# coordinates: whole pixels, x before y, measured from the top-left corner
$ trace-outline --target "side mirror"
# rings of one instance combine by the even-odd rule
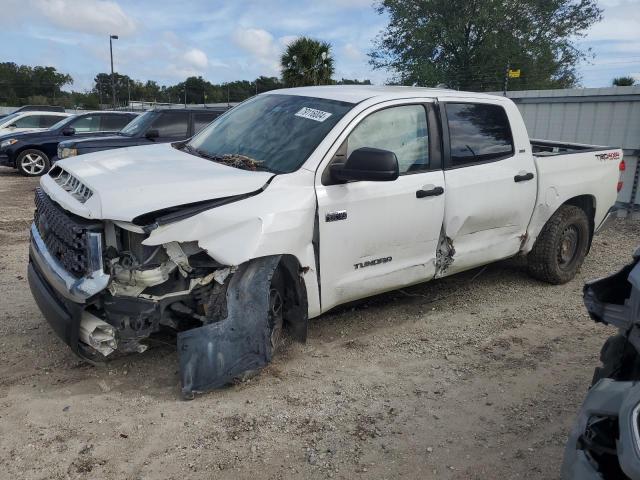
[[[17,128],[17,125],[14,123],[13,123],[7,126],[9,127],[6,128]]]
[[[375,148],[365,147],[353,151],[344,164],[333,164],[330,168],[331,175],[334,180],[342,182],[351,181],[392,181],[398,178],[399,174],[399,167],[396,155],[393,152]]]
[[[71,127],[67,127],[62,130],[62,134],[66,136],[71,136],[75,134],[75,128]]]
[[[151,140],[155,139],[159,137],[159,131],[156,129],[150,129],[146,132],[145,137],[150,140]]]

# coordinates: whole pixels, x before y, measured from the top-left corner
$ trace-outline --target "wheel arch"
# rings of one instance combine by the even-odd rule
[[[282,254],[278,266],[283,275],[285,284],[285,306],[284,319],[286,327],[294,339],[302,342],[306,341],[307,334],[308,312],[308,302],[306,285],[302,275],[305,271],[299,261],[294,255],[288,254]]]
[[[559,208],[564,205],[570,205],[578,207],[584,211],[589,221],[589,238],[587,252],[589,252],[593,237],[594,236],[595,226],[596,198],[592,195],[586,194],[573,197],[564,202]]]
[[[587,216],[589,222],[590,232],[588,244],[588,249],[590,249],[591,244],[595,230],[595,218],[597,205],[595,196],[591,194],[582,194],[568,198],[562,202],[558,202],[546,200],[541,204],[536,207],[529,226],[527,230],[527,235],[521,250],[522,253],[527,253],[532,250],[537,239],[549,221],[562,206],[569,205],[575,206],[583,210]]]

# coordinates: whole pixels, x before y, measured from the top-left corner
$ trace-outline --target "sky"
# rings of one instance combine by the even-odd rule
[[[201,75],[214,84],[240,79],[252,80],[261,75],[279,76],[279,56],[288,43],[302,34],[332,43],[336,70],[334,78],[369,79],[378,85],[391,78],[392,72],[373,70],[368,63],[367,53],[372,50],[374,38],[386,27],[387,18],[377,13],[373,6],[374,0],[99,0],[0,0],[4,20],[0,35],[0,61],[10,61],[20,64],[53,66],[73,77],[74,83],[70,88],[81,91],[90,88],[96,72],[109,72],[109,34],[118,34],[120,39],[114,41],[114,69],[140,81],[151,79],[166,85],[177,83],[192,75]],[[604,10],[604,20],[590,29],[578,42],[580,48],[591,49],[595,57],[591,62],[580,64],[581,84],[586,87],[609,86],[613,77],[630,75],[640,79],[640,0],[602,0],[598,3]]]

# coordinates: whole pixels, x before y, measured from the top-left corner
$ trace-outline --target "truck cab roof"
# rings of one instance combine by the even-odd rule
[[[342,101],[352,103],[359,103],[365,100],[375,98],[382,101],[415,97],[447,97],[454,96],[458,98],[471,98],[475,99],[484,98],[488,100],[497,100],[506,99],[506,97],[472,92],[464,92],[448,89],[420,87],[394,86],[343,85],[303,87],[273,90],[265,93],[271,94],[296,95]]]

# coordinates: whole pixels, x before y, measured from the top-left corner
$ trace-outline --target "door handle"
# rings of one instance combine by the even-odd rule
[[[525,174],[521,174],[514,176],[514,180],[516,183],[519,182],[528,181],[533,179],[534,178],[534,174],[530,172],[529,172]]]
[[[444,188],[439,186],[432,189],[428,190],[421,189],[421,190],[416,191],[416,198],[423,198],[431,196],[438,196],[443,194],[444,192]]]

